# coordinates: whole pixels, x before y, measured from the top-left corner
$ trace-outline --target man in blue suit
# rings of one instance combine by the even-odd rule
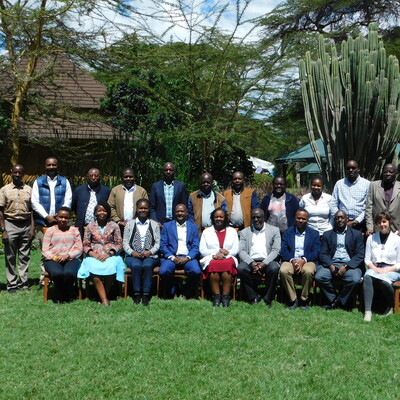
[[[165,223],[162,230],[161,235],[160,250],[163,255],[159,272],[161,278],[166,282],[170,295],[174,295],[173,279],[173,275],[176,269],[184,269],[187,275],[186,290],[186,298],[191,298],[196,296],[196,288],[199,282],[201,271],[197,258],[199,251],[199,243],[198,226],[187,220],[188,214],[188,210],[186,204],[178,204],[175,209],[175,220]]]
[[[360,231],[353,229],[348,226],[348,216],[344,211],[340,210],[336,212],[334,219],[334,229],[328,231],[323,234],[322,239],[321,251],[319,257],[322,267],[317,273],[315,278],[329,303],[324,308],[329,310],[341,307],[345,307],[350,297],[353,290],[360,282],[362,274],[361,266],[363,265],[364,257],[364,246],[362,234]],[[343,288],[339,294],[333,286],[333,279],[343,282]]]
[[[289,298],[290,304],[288,308],[292,310],[298,307],[307,310],[308,297],[316,270],[316,262],[318,258],[320,247],[320,242],[319,233],[307,226],[308,218],[308,212],[304,210],[298,210],[295,215],[295,226],[289,227],[284,233],[281,246],[281,255],[283,262],[281,266],[280,271],[282,285]],[[297,297],[293,277],[293,275],[301,275],[302,289],[300,300]]]
[[[163,168],[164,176],[164,180],[158,181],[152,185],[150,200],[150,214],[151,218],[159,223],[160,227],[165,223],[173,220],[173,211],[178,204],[183,204],[187,206],[188,200],[185,184],[174,179],[175,173],[175,168],[173,164],[169,162],[166,162]]]

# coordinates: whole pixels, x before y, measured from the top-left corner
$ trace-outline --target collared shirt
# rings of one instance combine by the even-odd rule
[[[327,231],[332,229],[330,213],[330,207],[331,195],[326,193],[322,193],[317,203],[315,201],[311,193],[303,195],[299,203],[299,208],[305,210],[309,213],[308,226],[313,229],[318,231],[320,235]]]
[[[49,215],[56,215],[55,206],[55,196],[54,191],[57,181],[58,175],[51,179],[47,174],[47,182],[49,186],[50,192],[50,206],[49,213],[47,213],[43,206],[40,203],[39,190],[36,179],[34,183],[32,189],[32,198],[31,196],[32,206],[33,210],[39,214],[42,218],[46,218]],[[72,192],[70,184],[68,180],[66,180],[66,186],[64,198],[64,202],[61,206],[71,207],[72,199]]]
[[[243,213],[240,200],[241,194],[241,193],[236,194],[234,190],[233,192],[233,202],[232,209],[230,217],[230,221],[234,227],[239,227],[243,226],[244,221],[243,217]]]
[[[333,262],[342,263],[346,263],[350,261],[350,257],[346,249],[345,244],[345,239],[347,228],[342,232],[335,231],[337,235],[337,246],[336,250],[332,259]]]
[[[173,206],[174,186],[174,181],[172,181],[170,185],[168,184],[164,181],[164,192],[166,208],[166,218],[168,219],[172,219],[173,209],[172,211]]]
[[[88,204],[85,215],[85,224],[87,225],[90,223],[95,221],[94,210],[97,204],[97,200],[96,193],[88,184],[88,188],[90,195],[90,196]]]
[[[31,205],[31,195],[32,191],[31,187],[25,184],[21,186],[17,186],[12,183],[4,186],[0,189],[0,207],[4,207],[4,215],[5,219],[10,220],[18,220],[22,221],[27,220],[31,217],[32,206]]]
[[[302,258],[304,255],[304,244],[306,232],[305,229],[303,233],[300,233],[296,226],[295,231],[295,248],[294,259]]]
[[[134,218],[133,211],[134,206],[133,201],[133,195],[136,189],[136,185],[135,184],[131,187],[133,188],[127,189],[123,184],[122,186],[125,191],[124,204],[124,221],[127,222],[131,221]]]
[[[351,182],[346,178],[339,180],[335,185],[332,196],[331,205],[331,214],[333,217],[338,210],[342,210],[346,212],[350,220],[356,219],[355,220],[360,223],[365,219],[365,211],[367,198],[370,185],[371,182],[359,176],[354,182]]]
[[[180,223],[176,222],[177,229],[178,243],[177,254],[175,255],[186,255],[188,254],[187,241],[187,232],[186,221],[182,224],[178,224]]]
[[[215,208],[214,204],[215,198],[214,192],[212,191],[207,195],[206,195],[201,191],[199,191],[199,192],[203,199],[202,206],[202,227],[209,227],[212,225],[210,216],[213,211]]]
[[[268,256],[266,239],[265,235],[266,229],[266,224],[264,223],[262,230],[253,229],[252,242],[249,256],[254,260],[260,259],[264,259]]]
[[[146,235],[149,227],[149,219],[145,219],[147,220],[143,223],[138,219],[140,218],[136,218],[135,223],[140,235],[142,249],[144,248]]]

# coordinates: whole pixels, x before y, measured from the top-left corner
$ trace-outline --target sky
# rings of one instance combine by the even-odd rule
[[[135,31],[150,31],[163,36],[164,41],[189,41],[189,26],[192,26],[194,36],[196,36],[196,25],[211,26],[215,23],[216,15],[211,10],[215,8],[219,9],[225,5],[229,5],[218,20],[217,27],[225,33],[232,32],[235,27],[236,15],[236,3],[229,0],[225,1],[211,0],[172,0],[168,1],[156,0],[144,0],[140,1],[126,1],[139,13],[133,18],[127,18],[104,8],[99,16],[91,20],[84,20],[85,25],[100,24],[107,19],[113,23],[106,26],[108,34],[104,39],[109,43],[119,38],[123,32]],[[247,2],[239,0],[239,10],[243,13],[241,21],[248,21],[266,14],[283,0],[248,0]],[[250,24],[243,23],[237,28],[236,35],[240,38],[248,35]],[[258,32],[253,32],[246,40],[257,39]],[[156,19],[146,16],[155,15]]]

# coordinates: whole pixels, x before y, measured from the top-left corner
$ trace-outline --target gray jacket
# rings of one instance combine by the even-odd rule
[[[384,190],[381,184],[382,180],[371,182],[368,195],[365,216],[366,214],[366,222],[368,231],[377,231],[374,222],[374,218],[379,212],[386,211],[389,213],[392,218],[392,229],[396,230],[400,230],[400,182],[396,181],[394,185],[392,197],[388,208],[387,210],[384,198]]]
[[[263,261],[266,265],[276,259],[279,254],[281,245],[281,237],[280,233],[279,228],[273,226],[265,223],[265,234],[266,244],[268,256]],[[250,256],[251,247],[252,243],[252,238],[255,227],[251,226],[251,227],[246,228],[239,232],[239,253],[238,253],[240,260],[248,264],[254,261]]]

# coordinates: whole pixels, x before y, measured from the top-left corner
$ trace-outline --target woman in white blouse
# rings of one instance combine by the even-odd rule
[[[222,303],[222,307],[229,307],[230,303],[230,294],[232,279],[237,273],[237,267],[238,261],[236,257],[238,250],[238,244],[239,244],[237,232],[234,228],[228,226],[228,214],[221,208],[216,208],[210,215],[212,226],[204,230],[201,237],[199,250],[202,257],[200,263],[204,271],[205,276],[210,278],[210,283],[213,296],[213,303],[214,307],[218,307]],[[222,297],[221,294],[221,282],[222,284]]]
[[[368,268],[363,280],[363,284],[365,311],[364,321],[370,322],[372,318],[371,308],[374,295],[374,286],[379,286],[382,290],[388,305],[383,315],[389,315],[393,313],[394,291],[391,283],[400,280],[400,237],[395,233],[391,229],[392,220],[390,215],[385,211],[377,214],[374,222],[379,228],[379,232],[369,236],[366,245],[365,263]]]
[[[313,229],[318,231],[321,237],[324,232],[332,229],[330,207],[331,195],[327,194],[322,191],[324,182],[322,178],[318,177],[312,180],[311,187],[311,192],[303,196],[302,197],[299,203],[299,208],[307,211],[309,215],[308,226]]]

